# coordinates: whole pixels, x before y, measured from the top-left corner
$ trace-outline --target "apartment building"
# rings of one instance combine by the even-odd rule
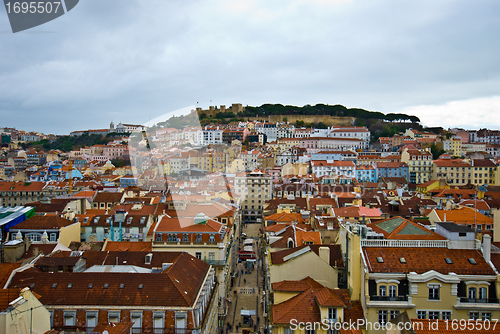
[[[262,222],[264,205],[265,201],[271,199],[272,193],[271,182],[271,178],[263,172],[257,169],[253,171],[246,173],[238,173],[235,178],[235,190],[237,194],[242,196],[241,205],[242,219],[243,221],[258,222]]]
[[[415,183],[420,184],[426,182],[430,180],[432,175],[432,155],[429,151],[412,149],[405,148],[401,155],[401,161],[407,164],[409,169],[409,183]]]

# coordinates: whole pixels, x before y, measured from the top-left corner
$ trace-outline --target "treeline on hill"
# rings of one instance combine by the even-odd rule
[[[363,119],[376,119],[394,122],[398,121],[403,122],[408,121],[412,123],[419,123],[420,121],[419,117],[404,114],[394,113],[384,114],[380,112],[375,112],[357,108],[347,108],[342,105],[333,105],[317,104],[313,106],[307,105],[301,107],[277,104],[265,104],[259,107],[255,107],[247,106],[243,112],[237,114],[237,116],[249,117],[275,115],[325,115],[343,117],[353,117]]]
[[[96,145],[104,145],[113,140],[113,137],[104,136],[97,134],[91,134],[85,133],[79,136],[59,136],[55,141],[50,141],[46,139],[35,142],[21,144],[24,150],[30,147],[39,148],[45,150],[60,150],[64,152],[68,152],[82,147]]]

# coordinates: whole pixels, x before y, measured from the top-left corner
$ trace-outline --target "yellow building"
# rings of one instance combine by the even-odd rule
[[[460,137],[455,137],[457,138],[452,138],[444,140],[443,143],[443,149],[449,154],[453,156],[457,156],[458,157],[463,155],[462,145],[462,141]]]
[[[287,279],[300,280],[309,276],[326,287],[333,288],[338,287],[338,282],[339,272],[343,272],[343,265],[341,252],[339,245],[306,245],[273,252],[269,256],[269,282],[273,283],[282,281]]]
[[[29,288],[25,288],[20,291],[17,289],[4,289],[0,290],[0,299],[6,304],[1,305],[2,309],[0,313],[0,333],[12,333],[26,334],[35,333],[47,333],[51,328],[51,317],[49,312],[44,306],[30,290]]]
[[[478,319],[497,319],[500,315],[500,305],[497,298],[497,276],[491,266],[487,262],[481,253],[474,249],[449,249],[444,247],[427,247],[423,245],[419,247],[362,247],[364,279],[363,294],[367,323],[373,324],[377,323],[382,324],[391,320],[406,310],[410,319],[439,319],[443,320]],[[367,333],[381,333],[386,331],[379,331],[367,327]],[[485,257],[489,259],[489,240],[487,245],[483,246],[486,250]],[[431,246],[431,240],[427,244]]]
[[[295,280],[277,282],[272,284],[274,303],[272,306],[271,318],[272,332],[280,334],[301,333],[329,334],[336,332],[335,329],[350,322],[359,323],[364,319],[363,316],[362,308],[359,302],[350,302],[348,290],[338,289],[332,289],[325,287],[310,277],[307,277],[299,281]],[[361,333],[361,330],[354,330],[353,334]]]
[[[410,177],[409,182],[419,184],[427,182],[431,179],[432,169],[432,155],[429,151],[423,150],[418,150],[405,148],[401,156],[401,161],[406,163],[409,168],[409,173]]]

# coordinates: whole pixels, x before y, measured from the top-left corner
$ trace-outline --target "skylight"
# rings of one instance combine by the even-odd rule
[[[119,288],[120,286],[120,289],[122,289],[124,288],[124,284],[122,284],[124,283],[120,284]]]
[[[139,284],[138,288],[141,289],[143,288],[143,284]]]
[[[107,284],[106,282],[103,287],[105,289],[107,289],[109,286],[108,282]]]
[[[451,258],[445,258],[446,263],[449,264],[453,264],[453,260],[452,262]]]
[[[474,258],[469,258],[468,260],[470,264],[474,265],[478,264],[477,263]]]
[[[52,286],[52,288],[56,288],[58,284],[59,283],[53,283]]]
[[[404,264],[405,262],[406,264],[406,261],[404,257],[401,257],[400,259],[399,257],[399,261]]]
[[[382,257],[377,257],[377,262],[380,263],[384,263],[384,261]]]
[[[93,283],[89,283],[88,287],[89,289],[93,288]]]
[[[69,283],[67,287],[68,288],[72,288],[73,284],[71,283]]]

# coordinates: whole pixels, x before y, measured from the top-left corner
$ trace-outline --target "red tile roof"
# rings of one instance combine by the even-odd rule
[[[108,241],[103,251],[146,251],[151,252],[152,250],[152,243],[150,242],[134,241],[136,242],[122,241]]]
[[[21,288],[28,287],[41,296],[40,300],[43,304],[58,305],[81,305],[148,306],[161,306],[192,307],[209,270],[210,266],[186,253],[181,253],[178,259],[163,273],[113,273],[59,272],[55,273],[37,272],[31,269],[15,274],[9,288]]]
[[[460,249],[435,248],[391,247],[363,247],[362,250],[366,260],[369,271],[375,273],[407,273],[414,272],[421,274],[433,270],[442,274],[448,274],[452,272],[458,275],[496,275],[491,267],[484,259],[482,255],[478,250]],[[471,264],[468,259],[474,259],[477,264]],[[448,264],[444,258],[450,258],[452,263]],[[383,262],[377,262],[378,256],[382,258]],[[400,258],[405,258],[405,263],[400,262]]]
[[[14,289],[0,289],[0,312],[1,312],[9,308],[9,303],[18,298],[20,293],[20,289],[16,288]]]
[[[12,227],[11,230],[41,230],[60,229],[67,226],[74,224],[74,222],[70,220],[57,216],[53,215],[49,215],[41,216],[36,215]]]

